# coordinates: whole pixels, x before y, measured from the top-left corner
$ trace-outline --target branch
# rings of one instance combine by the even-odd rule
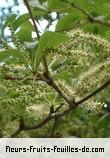
[[[39,41],[40,37],[38,29],[36,24],[35,19],[33,15],[32,11],[29,4],[28,0],[24,0],[24,2],[26,6],[32,20],[36,34],[37,34],[38,39]]]
[[[99,20],[95,18],[82,8],[75,4],[76,3],[71,3],[70,5],[75,8],[82,12],[83,14],[87,16],[90,22],[94,22],[97,23],[110,27],[110,23],[100,20]]]
[[[4,79],[9,80],[19,80],[17,81],[26,80],[40,80],[45,82],[55,90],[68,104],[70,104],[70,100],[69,99],[64,93],[61,89],[54,81],[49,75],[49,73],[47,76],[47,72],[46,74],[39,74],[35,77],[16,77],[8,76],[8,75],[4,77]],[[58,111],[59,107],[58,109],[55,111]]]
[[[11,135],[11,139],[12,138],[16,137],[20,132],[21,134],[21,132],[24,128],[24,119],[22,117],[20,120],[19,128]]]
[[[49,71],[47,62],[46,57],[46,55],[43,59],[44,66],[45,70],[44,74],[48,79],[49,75]]]
[[[51,116],[53,112],[53,111],[50,107],[50,111],[47,117],[38,124],[32,127],[27,126],[24,124],[24,120],[22,119],[21,119],[19,127],[11,136],[11,137],[15,137],[16,136],[22,131],[27,131],[36,129],[40,128],[44,125],[48,123],[52,118],[52,116]],[[22,122],[22,120],[23,120],[23,121]]]
[[[44,80],[47,84],[55,90],[70,106],[71,102],[68,96],[66,96],[64,92],[62,90],[53,79],[51,76],[46,77],[48,78],[45,77]]]
[[[56,119],[61,117],[67,114],[72,111],[81,104],[88,100],[95,95],[104,89],[108,86],[110,85],[110,79],[107,81],[93,92],[88,95],[82,99],[75,103],[73,101],[73,106],[72,106],[68,109],[58,114],[55,113],[55,110],[50,110],[50,112],[48,116],[38,124],[32,127],[29,127],[25,125],[22,126],[24,127],[20,129],[20,128],[14,133],[16,134],[12,134],[12,136],[16,136],[18,134],[22,131],[25,130],[23,131],[34,130],[38,130],[36,129],[40,128],[46,124],[53,119]]]
[[[24,2],[27,8],[33,23],[35,31],[37,35],[39,41],[40,37],[39,32],[35,21],[36,21],[34,17],[31,9],[29,4],[28,0],[24,0]],[[45,55],[43,59],[46,75],[47,74],[48,76],[49,73],[48,66]]]
[[[95,95],[104,89],[108,86],[110,85],[110,79],[107,81],[94,91],[85,97],[80,100],[76,103],[77,105],[81,104]]]
[[[63,1],[67,4],[71,4],[69,5],[72,6],[74,8],[75,8],[80,11],[85,15],[86,15],[89,20],[89,21],[93,23],[93,22],[104,25],[108,27],[110,27],[110,23],[108,22],[97,19],[90,14],[85,10],[76,4],[74,2],[70,3],[66,0]]]
[[[91,98],[103,90],[110,85],[110,79],[107,81],[94,91],[83,98],[77,102],[73,103],[73,106],[69,107],[71,108],[66,110],[60,114],[56,115],[57,118],[57,116],[60,117],[66,114],[74,109],[78,106]]]
[[[9,80],[19,80],[17,81],[26,80],[35,80],[33,79],[38,80],[42,80],[42,75],[40,74],[35,77],[37,78],[33,77],[14,77],[7,75],[4,77],[4,79]]]

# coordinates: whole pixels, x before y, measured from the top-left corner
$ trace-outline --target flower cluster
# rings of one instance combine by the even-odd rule
[[[57,57],[53,63],[51,63],[51,69],[55,70],[53,74],[59,74],[63,71],[66,70],[66,71],[71,73],[71,82],[73,86],[74,87],[69,86],[65,82],[65,85],[62,80],[63,87],[68,87],[72,93],[73,91],[74,93],[73,97],[75,96],[77,101],[83,97],[94,90],[108,79],[110,78],[110,55],[109,57],[110,49],[110,42],[107,40],[103,38],[98,35],[90,34],[91,33],[86,33],[79,29],[75,29],[65,33],[71,38],[67,42],[62,44],[53,50],[52,53],[53,53],[55,58],[57,56]],[[99,101],[97,97],[95,97],[97,98],[91,101],[87,101],[84,105],[90,109],[95,109],[95,106],[97,109],[97,105],[99,108],[99,103],[103,105],[103,103]],[[65,93],[68,97],[68,90],[64,90]],[[54,68],[55,66],[59,68],[55,69]]]

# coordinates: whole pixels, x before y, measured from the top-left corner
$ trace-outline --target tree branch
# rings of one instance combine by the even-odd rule
[[[44,75],[48,78],[50,73],[49,72],[48,66],[46,58],[46,55],[43,59],[44,66],[45,70]]]
[[[16,137],[20,132],[21,134],[22,129],[23,131],[25,126],[24,123],[24,119],[22,118],[20,119],[19,128],[11,135],[11,139],[12,138]]]
[[[38,39],[39,41],[40,37],[38,29],[36,24],[35,19],[33,15],[32,11],[29,4],[28,0],[24,0],[24,2],[26,6],[32,20],[36,34],[37,34]]]
[[[38,124],[32,127],[31,127],[24,125],[23,129],[21,130],[29,131],[27,130],[32,130],[40,128],[47,123],[52,119],[52,115],[53,111],[50,107],[50,111],[46,118],[43,120]]]
[[[82,8],[75,4],[76,3],[71,3],[70,5],[75,8],[82,12],[83,14],[87,16],[90,22],[94,22],[97,23],[110,27],[110,23],[109,23],[105,21],[99,20],[95,18]]]
[[[101,24],[106,26],[109,27],[110,27],[110,23],[109,23],[105,21],[100,20],[94,17],[85,10],[76,4],[74,2],[70,3],[66,0],[63,1],[67,4],[71,4],[69,5],[72,6],[74,8],[75,8],[80,11],[85,15],[86,15],[90,22],[95,23]]]
[[[39,30],[38,29],[35,21],[36,21],[34,17],[31,9],[29,4],[28,0],[24,0],[24,2],[27,8],[33,23],[36,34],[37,34],[38,40],[40,39]],[[47,61],[45,55],[43,58],[43,61],[45,69],[46,75],[50,74],[49,73]]]
[[[82,98],[82,99],[77,102],[73,103],[73,107],[72,105],[71,107],[60,114],[56,115],[57,118],[57,116],[60,117],[64,115],[73,110],[81,104],[88,100],[103,90],[110,85],[110,79],[107,81],[94,91],[86,96]]]
[[[42,75],[40,74],[35,77],[37,78],[33,77],[14,77],[7,75],[4,77],[4,79],[9,80],[19,80],[17,81],[26,80],[42,80]]]
[[[55,110],[52,111],[51,109],[50,112],[48,116],[38,124],[32,127],[29,127],[25,125],[24,124],[22,129],[19,129],[15,132],[16,133],[11,135],[14,136],[18,134],[22,131],[25,130],[23,131],[34,130],[38,130],[36,129],[40,128],[46,124],[53,119],[55,119],[63,116],[67,114],[72,111],[81,104],[83,103],[98,93],[104,89],[108,86],[110,85],[110,79],[107,81],[102,85],[94,91],[82,99],[75,103],[73,101],[73,106],[70,106],[70,108],[58,114],[55,113]]]
[[[45,76],[44,80],[47,84],[55,90],[70,106],[71,102],[71,101],[68,96],[65,95],[65,94],[62,90],[53,79],[51,76],[49,76],[46,78]]]
[[[104,89],[108,86],[110,85],[110,79],[107,81],[94,91],[85,97],[80,100],[76,103],[77,105],[81,104],[95,95]]]

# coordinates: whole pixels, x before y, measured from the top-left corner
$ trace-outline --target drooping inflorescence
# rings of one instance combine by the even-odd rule
[[[71,73],[71,82],[73,86],[69,86],[65,82],[65,86],[63,81],[59,81],[62,83],[63,82],[64,87],[68,86],[70,90],[76,99],[77,101],[81,98],[85,96],[89,93],[96,89],[96,87],[100,86],[102,84],[110,78],[110,54],[109,56],[110,50],[110,42],[104,38],[98,35],[95,35],[90,33],[86,33],[79,29],[75,29],[65,33],[71,38],[67,42],[62,44],[53,50],[55,51],[51,52],[53,53],[55,57],[58,56],[58,58],[55,58],[56,60],[51,67],[54,71],[54,73],[59,75],[62,72],[66,70],[67,72]],[[90,100],[84,104],[87,108],[92,109],[93,106],[93,109],[100,109],[101,106],[98,105],[103,105],[102,101],[100,102],[97,97],[93,97],[95,98]],[[59,63],[56,65],[60,65],[55,70],[55,63]],[[92,106],[89,106],[87,105],[91,105]]]

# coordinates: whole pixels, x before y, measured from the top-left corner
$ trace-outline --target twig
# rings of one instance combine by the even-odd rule
[[[106,21],[99,20],[95,18],[82,8],[75,4],[76,3],[71,3],[71,6],[77,9],[83,13],[83,14],[87,16],[90,22],[94,22],[97,23],[108,26],[109,27],[110,27],[110,23],[104,22]]]
[[[31,10],[28,0],[24,0],[24,2],[27,8],[33,23],[34,27],[35,30],[37,35],[39,41],[40,37],[39,32],[36,24],[35,19]]]
[[[110,85],[110,79],[107,81],[94,91],[85,97],[80,100],[76,103],[77,105],[81,104],[87,100],[95,95],[104,89],[108,86]]]
[[[47,117],[38,124],[32,127],[26,126],[25,124],[24,129],[25,131],[32,130],[40,128],[51,120],[52,120],[52,115],[50,115],[54,112],[50,111]]]
[[[44,66],[45,70],[44,74],[48,79],[49,75],[49,71],[47,62],[46,57],[46,55],[43,59]]]
[[[34,27],[35,30],[39,41],[40,38],[39,31],[38,29],[35,21],[36,21],[34,17],[31,9],[29,4],[28,0],[24,0],[24,2],[27,8],[33,23]],[[49,73],[47,61],[45,56],[44,55],[43,60],[45,69],[47,76]]]
[[[24,119],[22,118],[20,119],[19,128],[11,135],[11,139],[12,138],[16,137],[20,132],[21,134],[21,132],[24,128],[25,127],[24,124]]]
[[[19,80],[17,81],[26,80],[35,80],[33,79],[38,80],[42,80],[42,74],[41,76],[40,74],[35,77],[37,78],[31,77],[14,77],[7,75],[3,78],[5,79],[8,80]]]
[[[53,77],[48,76],[48,78],[44,78],[44,81],[56,91],[68,104],[71,104],[71,101],[70,100],[61,89],[57,84],[52,78]]]

